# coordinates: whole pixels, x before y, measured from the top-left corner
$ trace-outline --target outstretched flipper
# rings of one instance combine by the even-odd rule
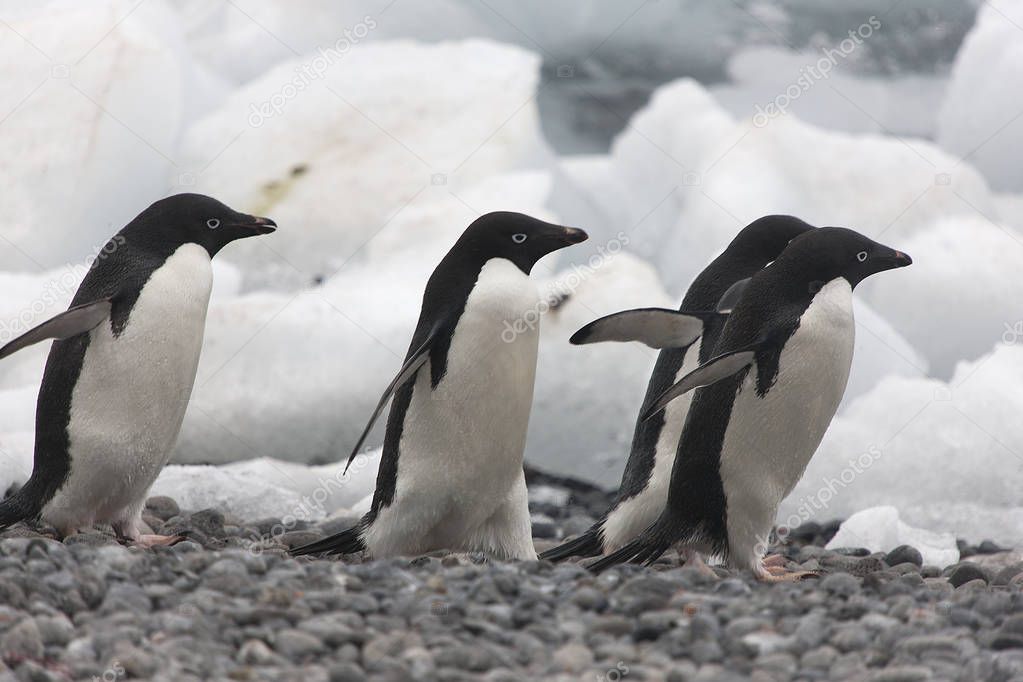
[[[711,359],[688,374],[667,390],[643,413],[642,419],[646,420],[664,408],[669,403],[676,398],[691,390],[712,384],[731,376],[753,363],[760,344],[756,344],[739,350],[724,353]]]
[[[619,312],[598,319],[586,325],[573,334],[569,341],[574,345],[579,345],[610,341],[624,342],[638,341],[652,348],[658,349],[686,347],[698,339],[703,332],[704,323],[708,318],[722,316],[719,312],[682,312],[675,310],[659,308],[643,308]]]
[[[21,349],[47,339],[63,340],[92,330],[110,316],[112,304],[112,297],[102,299],[73,307],[33,328],[0,348],[0,360]]]
[[[745,278],[734,282],[724,293],[719,300],[716,306],[716,310],[721,313],[730,313],[745,291],[751,279],[752,278]]]
[[[437,335],[436,327],[415,351],[410,353],[396,376],[386,388],[358,441],[350,454],[344,470],[345,474],[358,453],[369,433],[393,394],[399,387],[414,379],[420,369],[429,358],[429,353],[433,342]]]

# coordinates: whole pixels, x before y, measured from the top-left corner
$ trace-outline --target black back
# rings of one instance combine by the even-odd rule
[[[703,270],[690,286],[680,305],[680,311],[712,311],[727,289],[738,281],[752,276],[777,257],[794,237],[814,228],[800,219],[785,215],[769,215],[756,220],[741,230],[724,251]],[[666,412],[662,410],[647,420],[637,419],[630,453],[614,507],[644,490],[653,471],[657,443],[664,427]],[[693,350],[691,346],[662,350],[658,355],[639,414],[644,414],[649,406],[673,384],[687,354]],[[709,359],[724,325],[724,319],[713,317],[705,321],[702,337],[693,346],[700,344],[701,353],[699,359],[701,363]]]
[[[672,473],[667,506],[658,527],[675,533],[671,540],[702,541],[720,553],[727,551],[727,505],[719,471],[721,451],[736,396],[752,367],[757,371],[755,390],[760,397],[766,396],[776,382],[779,370],[779,359],[786,342],[798,329],[801,317],[822,287],[836,278],[845,277],[852,287],[871,274],[910,263],[908,257],[851,230],[830,227],[817,229],[797,238],[771,266],[755,274],[724,326],[714,354],[719,355],[755,347],[755,364],[727,378],[696,391],[681,436]]]
[[[454,331],[463,312],[468,298],[485,264],[493,258],[504,258],[514,263],[527,275],[538,260],[553,251],[586,238],[585,232],[548,223],[523,214],[511,212],[493,212],[480,217],[469,226],[433,272],[425,288],[420,317],[405,357],[406,361],[430,339],[429,356],[431,386],[435,388],[447,373],[447,357]],[[415,383],[412,379],[396,389],[387,422],[382,453],[371,510],[363,520],[363,524],[370,523],[381,507],[389,506],[394,499],[400,443],[407,411],[412,399]]]

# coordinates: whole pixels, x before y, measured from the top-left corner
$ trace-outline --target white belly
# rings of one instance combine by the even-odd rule
[[[614,551],[634,539],[658,518],[665,507],[671,475],[681,434],[694,392],[689,392],[669,403],[664,412],[664,423],[656,445],[653,471],[646,486],[640,493],[622,502],[611,512],[603,525],[604,552]],[[697,367],[703,341],[702,338],[686,351],[682,364],[671,383],[675,383]]]
[[[513,515],[520,527],[524,521],[528,532],[528,510],[524,494],[515,494],[521,484],[524,448],[533,393],[539,332],[536,325],[511,339],[501,333],[528,311],[535,311],[540,299],[534,285],[524,273],[506,259],[493,259],[484,266],[455,330],[447,358],[447,372],[436,388],[431,390],[429,361],[419,372],[402,431],[394,502],[381,511],[364,538],[372,556],[411,554],[437,549],[481,549],[468,546],[500,509],[506,516],[509,503],[515,507]]]
[[[749,568],[765,550],[780,502],[798,482],[836,412],[846,387],[853,353],[854,333],[851,288],[843,277],[829,282],[815,297],[801,319],[800,326],[785,345],[780,358],[778,380],[763,398],[756,396],[756,368],[750,369],[736,398],[722,448],[720,471],[727,503],[727,526],[730,562],[737,567]]]
[[[169,458],[191,394],[201,348],[212,279],[211,261],[205,249],[192,243],[181,246],[147,281],[120,336],[115,338],[108,321],[90,332],[90,340],[72,397],[69,427],[71,470],[66,482],[44,509],[42,516],[59,528],[69,531],[92,523],[124,520],[126,512],[143,503],[148,489]]]

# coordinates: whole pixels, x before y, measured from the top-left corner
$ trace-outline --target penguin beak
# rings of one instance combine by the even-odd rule
[[[582,229],[568,227],[564,227],[563,230],[562,240],[566,246],[577,244],[587,240],[589,235]]]
[[[276,230],[277,225],[271,218],[251,216],[249,222],[238,224],[237,227],[248,230],[254,235],[260,235],[272,233]]]
[[[904,267],[912,264],[912,260],[910,256],[900,251],[896,251],[893,260],[897,267]]]

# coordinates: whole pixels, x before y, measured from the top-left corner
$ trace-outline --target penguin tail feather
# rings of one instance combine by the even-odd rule
[[[321,540],[290,550],[291,556],[345,554],[354,554],[364,551],[366,547],[362,539],[363,524],[359,524],[351,528]]]
[[[548,550],[539,555],[539,559],[557,562],[574,556],[588,557],[599,556],[603,551],[603,546],[599,530],[592,528],[581,535],[572,540]]]
[[[621,563],[630,562],[650,566],[671,546],[671,542],[665,542],[660,539],[649,537],[645,534],[625,545],[616,551],[587,566],[589,570],[595,573],[599,573]]]
[[[42,509],[42,497],[34,492],[31,479],[16,492],[0,501],[0,531],[20,521],[27,521],[38,517]]]

